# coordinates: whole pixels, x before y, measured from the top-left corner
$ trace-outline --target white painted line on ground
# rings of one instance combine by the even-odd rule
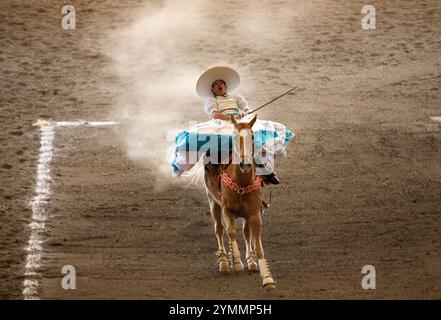
[[[84,125],[93,126],[100,126],[117,125],[118,123],[119,122],[111,121],[58,121],[60,122],[55,122],[54,125],[58,127],[63,126],[80,126]]]
[[[28,253],[26,258],[24,287],[23,292],[24,299],[39,299],[38,293],[40,281],[42,277],[40,273],[41,259],[43,249],[42,245],[44,241],[43,236],[46,230],[46,222],[48,218],[47,209],[51,194],[51,182],[50,167],[54,152],[53,147],[55,128],[59,127],[74,126],[106,126],[117,125],[119,122],[111,121],[72,121],[48,122],[36,121],[42,125],[40,128],[41,137],[40,142],[40,151],[37,169],[35,195],[31,201],[32,213],[32,221],[28,226],[30,230],[30,237],[26,249]]]
[[[439,117],[431,117],[431,121],[432,120],[436,122],[441,122],[441,116]]]

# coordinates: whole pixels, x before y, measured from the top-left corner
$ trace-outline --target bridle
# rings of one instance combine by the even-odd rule
[[[227,173],[223,170],[219,176],[220,183],[228,187],[232,191],[242,196],[256,191],[263,187],[263,181],[260,176],[256,176],[255,180],[250,184],[244,187],[239,186]],[[240,152],[241,162],[244,157],[244,140],[243,136],[240,136]],[[252,133],[252,147],[251,154],[254,155],[254,137]],[[219,197],[222,203],[222,196],[221,192]]]

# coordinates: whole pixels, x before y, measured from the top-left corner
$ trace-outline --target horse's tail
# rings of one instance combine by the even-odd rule
[[[204,164],[203,157],[200,157],[199,159],[191,169],[183,173],[182,173],[181,177],[186,181],[188,186],[205,186],[204,175]]]

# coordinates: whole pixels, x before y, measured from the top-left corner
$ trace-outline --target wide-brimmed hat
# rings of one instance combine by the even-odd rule
[[[199,78],[196,85],[196,91],[199,96],[204,98],[213,97],[211,89],[212,84],[217,80],[223,80],[226,84],[229,91],[233,91],[236,87],[237,88],[240,82],[240,77],[238,73],[233,69],[229,67],[225,66],[215,66],[205,71]]]

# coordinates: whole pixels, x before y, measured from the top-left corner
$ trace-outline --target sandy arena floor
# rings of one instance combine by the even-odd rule
[[[63,127],[55,129],[51,190],[39,275],[38,298],[89,299],[296,299],[375,298],[412,299],[441,298],[441,124],[429,119],[441,115],[441,26],[439,1],[369,1],[377,10],[377,30],[361,29],[363,1],[309,0],[254,1],[247,5],[237,1],[195,1],[191,8],[183,1],[72,1],[77,10],[77,30],[62,30],[59,1],[4,1],[0,2],[0,299],[21,299],[32,213],[30,202],[35,195],[37,165],[41,132],[31,124],[37,119],[68,120],[116,120],[121,125],[108,127]],[[149,142],[151,130],[186,127],[189,120],[206,121],[202,101],[195,96],[193,79],[205,68],[222,63],[232,65],[242,73],[241,93],[256,107],[297,84],[297,95],[290,95],[259,112],[259,117],[284,123],[297,134],[289,144],[287,158],[278,160],[276,170],[283,184],[265,189],[265,195],[273,189],[273,205],[264,215],[264,248],[278,288],[270,292],[262,291],[258,274],[218,275],[215,254],[217,248],[204,191],[196,187],[189,188],[158,172],[156,154],[166,146],[163,130]],[[61,289],[61,267],[70,264],[77,268],[77,290]],[[361,268],[369,263],[377,270],[377,290],[361,289]],[[128,37],[122,36],[133,24],[139,27]],[[149,16],[157,17],[159,33]]]

